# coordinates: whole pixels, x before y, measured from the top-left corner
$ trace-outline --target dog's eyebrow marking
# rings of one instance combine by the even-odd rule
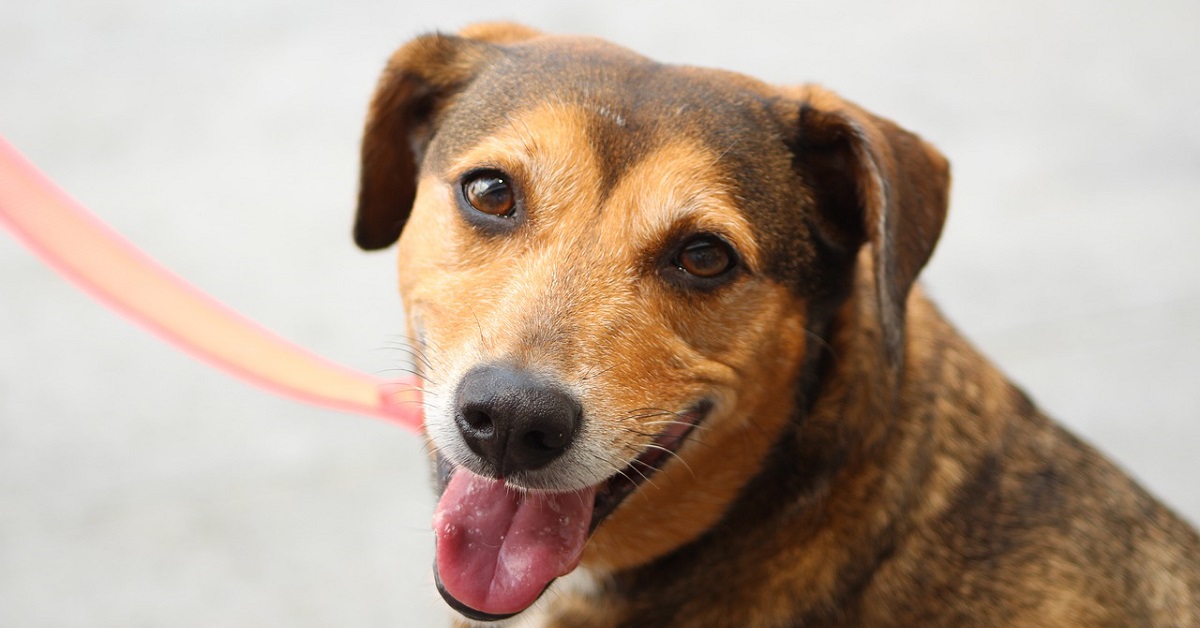
[[[503,121],[495,132],[482,138],[449,163],[446,169],[447,178],[454,179],[471,169],[483,166],[498,168],[513,176],[522,187],[525,202],[535,220],[550,220],[567,209],[579,209],[600,204],[593,181],[601,180],[600,169],[587,132],[586,113],[578,107],[555,99],[532,107],[503,112]]]
[[[717,164],[727,151],[716,153],[702,144],[684,139],[677,139],[653,151],[631,166],[616,186],[606,204],[620,204],[630,209],[622,213],[630,231],[625,235],[634,247],[648,249],[682,227],[687,230],[713,232],[728,238],[751,269],[759,267],[759,251],[754,233],[748,221],[738,209],[735,184]]]

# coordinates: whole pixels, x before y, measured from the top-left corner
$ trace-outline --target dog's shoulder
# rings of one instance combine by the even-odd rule
[[[972,347],[918,289],[908,303],[908,359],[897,429],[915,435],[910,452],[896,461],[907,481],[902,491],[917,496],[891,514],[904,530],[863,591],[863,622],[868,625],[887,621],[914,625],[962,621],[970,624],[984,617],[1003,625],[1192,625],[1200,621],[1195,609],[1200,597],[1200,538],[1187,524],[1151,496],[1115,464],[1049,418],[1024,393]]]

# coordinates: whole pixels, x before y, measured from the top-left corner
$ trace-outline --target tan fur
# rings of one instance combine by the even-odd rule
[[[470,26],[460,37],[427,36],[398,50],[379,85],[366,130],[357,238],[366,249],[386,246],[399,235],[400,290],[426,377],[430,440],[435,448],[453,441],[454,383],[476,364],[504,363],[551,377],[578,398],[588,417],[574,445],[618,471],[648,447],[667,419],[703,398],[713,407],[679,451],[598,525],[582,560],[597,586],[549,593],[527,617],[562,626],[673,625],[1030,625],[1194,625],[1200,622],[1200,538],[1101,456],[1051,422],[944,320],[913,282],[934,248],[945,217],[950,173],[945,158],[921,139],[818,86],[775,88],[730,73],[658,66],[597,40],[546,37],[519,25]],[[662,260],[680,233],[720,233],[741,256],[740,274],[714,290],[680,289],[663,279]],[[523,215],[510,232],[485,234],[462,218],[455,187],[465,173],[482,167],[500,170],[519,183]],[[662,74],[627,99],[619,92],[641,72]],[[559,84],[558,74],[595,62],[595,69]],[[578,488],[567,472],[548,488]],[[726,127],[746,129],[730,141]]]

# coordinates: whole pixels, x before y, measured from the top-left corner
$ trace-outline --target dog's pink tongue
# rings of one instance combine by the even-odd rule
[[[437,507],[433,522],[437,541],[436,562],[442,586],[459,602],[484,613],[503,615],[519,612],[533,603],[552,580],[571,571],[578,565],[587,536],[594,502],[594,489],[560,493],[520,491],[506,487],[502,481],[482,477],[459,468],[449,482]]]

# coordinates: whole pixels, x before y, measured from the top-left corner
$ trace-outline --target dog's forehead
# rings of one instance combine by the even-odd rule
[[[575,107],[589,114],[588,138],[607,176],[616,177],[665,142],[685,136],[721,155],[735,175],[753,167],[765,154],[786,152],[778,111],[780,98],[773,89],[751,78],[730,72],[661,64],[604,41],[581,38],[550,38],[516,46],[501,47],[485,62],[471,85],[455,100],[439,130],[439,154],[457,155],[505,125],[518,124],[521,113],[547,103]]]

